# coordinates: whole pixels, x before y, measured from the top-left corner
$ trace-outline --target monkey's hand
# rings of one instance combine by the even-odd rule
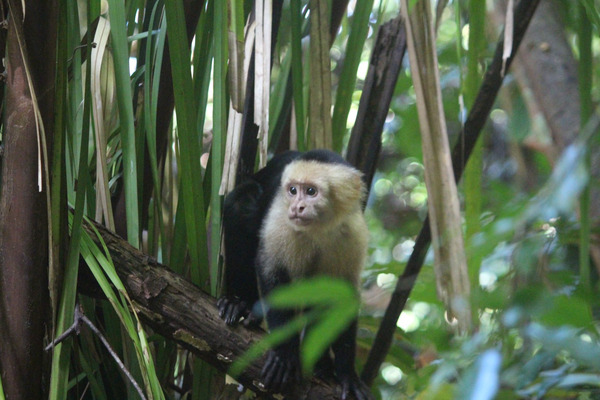
[[[266,361],[262,370],[261,377],[263,383],[266,389],[277,392],[281,392],[285,387],[291,383],[295,383],[301,381],[300,365],[297,350],[296,352],[292,349],[286,348],[287,346],[282,347],[268,352]]]
[[[246,317],[250,314],[250,310],[247,303],[236,296],[222,296],[217,302],[217,306],[219,310],[219,316],[224,320],[227,325],[233,326],[238,324],[241,318]]]
[[[350,374],[343,374],[341,377],[338,373],[338,379],[341,384],[342,392],[341,399],[344,400],[348,399],[348,394],[351,393],[356,400],[372,400],[373,397],[369,389],[360,379],[354,371]]]

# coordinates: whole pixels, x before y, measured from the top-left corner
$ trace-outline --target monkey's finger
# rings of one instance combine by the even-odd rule
[[[343,381],[341,385],[342,389],[341,399],[344,400],[346,400],[348,395],[349,389],[349,382],[347,381]]]
[[[273,379],[273,373],[274,373],[273,369],[275,360],[274,361],[275,355],[271,352],[269,352],[265,363],[262,369],[261,374],[261,378],[266,388],[271,388]]]
[[[237,305],[230,305],[229,309],[228,309],[226,321],[228,325],[233,325],[237,322],[238,318]]]
[[[231,300],[224,297],[220,299],[219,300],[217,304],[217,305],[219,309],[219,316],[229,325],[231,325],[230,321],[231,319],[231,312],[232,314],[234,307],[235,309],[235,303],[231,301]]]
[[[291,382],[289,381],[292,381],[297,382],[296,377],[296,368],[290,365],[287,365],[284,371],[282,379],[282,384],[286,384]]]
[[[225,297],[221,297],[217,302],[217,306],[219,310],[219,317],[223,318],[224,315],[227,307],[226,299]]]
[[[366,391],[356,388],[358,389],[354,391],[354,395],[357,400],[372,400],[373,398],[370,392],[366,387],[365,389]]]
[[[243,313],[244,308],[242,305],[238,304],[232,304],[230,307],[228,314],[228,324],[230,325],[234,325],[238,323]]]
[[[231,325],[231,313],[232,309],[231,304],[228,304],[224,311],[224,315],[222,318],[225,320],[226,324]]]
[[[278,392],[282,390],[283,386],[283,377],[285,373],[286,369],[284,363],[280,361],[278,356],[278,362],[275,368],[275,372],[273,381],[272,386],[273,384],[273,390]]]
[[[371,400],[372,396],[368,388],[362,381],[356,380],[348,380],[343,382],[342,387],[342,398],[343,400],[347,399],[348,393],[352,393],[356,400]]]
[[[228,325],[232,325],[235,322],[233,316],[233,312],[234,310],[232,306],[230,304],[225,313],[224,319]]]
[[[261,375],[261,379],[263,384],[266,389],[270,390],[272,387],[272,373],[273,373],[271,369],[270,369],[263,371],[263,373]]]
[[[261,375],[264,376],[266,372],[270,369],[270,366],[273,362],[273,354],[270,350],[267,354],[267,356],[265,362],[261,371]]]

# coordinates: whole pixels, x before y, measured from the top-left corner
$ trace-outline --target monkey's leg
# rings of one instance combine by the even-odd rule
[[[353,394],[357,400],[371,400],[372,396],[369,389],[359,378],[355,371],[356,338],[357,330],[357,320],[354,320],[346,330],[337,338],[332,347],[334,352],[335,358],[334,362],[336,375],[342,387],[342,399],[346,399],[349,393]]]
[[[262,381],[266,388],[277,392],[282,391],[288,384],[300,381],[301,377],[300,369],[299,350],[299,334],[295,334],[288,340],[269,351],[261,375]],[[289,274],[284,269],[279,269],[265,277],[265,274],[259,274],[259,279],[261,287],[261,292],[265,297],[275,288],[290,282]],[[266,316],[270,331],[283,326],[293,319],[296,314],[295,310],[287,310],[268,308]]]

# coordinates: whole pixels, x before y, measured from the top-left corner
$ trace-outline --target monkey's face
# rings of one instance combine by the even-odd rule
[[[286,194],[286,198],[288,205],[288,218],[292,225],[298,230],[305,230],[329,219],[329,208],[327,198],[326,188],[313,182],[301,181],[292,180],[285,185]]]

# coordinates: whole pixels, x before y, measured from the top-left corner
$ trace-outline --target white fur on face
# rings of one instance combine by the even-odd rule
[[[261,231],[261,248],[259,256],[260,261],[266,268],[284,265],[292,277],[297,278],[323,274],[347,279],[358,286],[359,276],[367,253],[368,231],[361,208],[361,203],[365,193],[360,171],[346,165],[302,160],[291,162],[285,169],[282,176],[282,184],[271,205]],[[290,200],[288,190],[290,184],[310,185],[316,187],[320,196],[313,205],[318,219],[306,225],[300,226],[289,219]]]

